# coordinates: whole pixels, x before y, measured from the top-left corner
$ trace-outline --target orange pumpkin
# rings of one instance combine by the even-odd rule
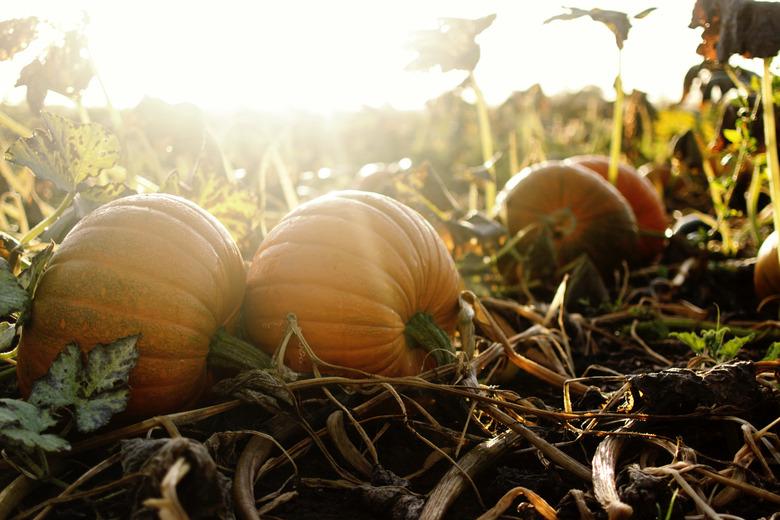
[[[662,201],[652,183],[641,175],[631,166],[624,164],[619,164],[616,188],[625,197],[632,209],[639,229],[639,240],[637,246],[637,259],[641,261],[651,261],[657,258],[662,252],[664,248],[664,233],[667,227],[666,212]],[[568,158],[564,163],[584,166],[597,173],[608,181],[609,158],[604,156],[584,155]]]
[[[155,194],[128,197],[108,203],[87,216],[72,229],[55,252],[36,290],[30,322],[24,325],[17,360],[18,382],[23,395],[28,395],[35,380],[45,374],[53,361],[66,344],[75,341],[85,353],[99,343],[109,343],[121,337],[140,333],[138,361],[130,376],[131,394],[126,414],[130,416],[147,416],[171,412],[196,400],[207,385],[206,361],[210,340],[216,329],[237,314],[243,298],[245,272],[239,250],[227,231],[214,217],[190,201],[172,195]]]
[[[426,341],[428,333],[441,339],[443,330],[448,336],[456,326],[460,284],[458,272],[443,242],[428,222],[412,209],[382,194],[356,191],[342,191],[312,200],[287,215],[267,236],[256,253],[249,271],[244,311],[245,327],[250,340],[270,354],[278,348],[287,328],[287,313],[294,313],[308,343],[319,358],[331,364],[386,376],[414,375],[436,363],[429,351],[442,346],[437,340]],[[296,371],[311,371],[311,360],[294,340],[287,346],[285,363]]]
[[[637,226],[631,209],[624,197],[611,185],[591,170],[577,165],[551,161],[527,167],[510,179],[497,198],[500,219],[512,235],[532,225],[545,225],[550,229],[559,267],[586,253],[603,274],[608,274],[624,260],[630,260],[635,252],[637,237]]]
[[[775,230],[765,239],[758,252],[754,273],[754,285],[757,297],[761,300],[771,296],[776,296],[780,295],[780,266],[777,249],[778,245],[778,234]]]

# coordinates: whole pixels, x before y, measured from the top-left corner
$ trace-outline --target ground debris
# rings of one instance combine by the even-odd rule
[[[183,458],[189,466],[189,471],[180,482],[177,489],[181,504],[191,519],[209,519],[232,520],[234,516],[230,496],[231,481],[219,472],[215,463],[204,446],[199,442],[185,438],[172,439],[133,439],[121,442],[122,467],[125,474],[141,472],[144,476],[134,493],[134,509],[131,517],[138,520],[156,518],[157,511],[141,505],[146,499],[159,497],[162,482],[171,467],[178,459]]]
[[[742,412],[752,410],[766,402],[766,393],[757,382],[752,362],[740,362],[718,365],[703,372],[690,369],[674,368],[629,376],[629,381],[636,408],[641,407],[646,413],[665,414],[685,414],[706,409],[711,410],[716,407],[722,412],[732,409]]]

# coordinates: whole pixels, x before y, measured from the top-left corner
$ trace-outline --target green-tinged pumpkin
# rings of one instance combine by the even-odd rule
[[[655,188],[651,182],[638,173],[636,169],[626,164],[619,164],[616,188],[628,202],[634,214],[639,231],[639,239],[637,245],[637,259],[644,262],[648,262],[658,258],[665,246],[664,233],[667,227],[667,219],[664,205]],[[563,163],[584,166],[599,174],[603,179],[608,180],[609,158],[604,156],[590,155],[583,155],[569,158]]]
[[[278,348],[287,328],[287,314],[294,313],[308,343],[319,358],[331,364],[386,376],[413,375],[436,364],[435,359],[449,359],[431,352],[444,347],[457,322],[460,279],[454,263],[442,241],[428,222],[414,210],[384,195],[357,191],[342,191],[312,200],[287,215],[267,236],[256,253],[249,271],[244,311],[245,329],[250,339],[266,352],[272,353]],[[296,371],[311,371],[310,360],[296,340],[287,345],[285,363]],[[323,373],[335,371],[321,366]]]
[[[637,225],[628,202],[613,186],[591,170],[581,166],[550,161],[527,167],[510,179],[497,198],[500,219],[511,234],[535,226],[548,226],[559,266],[563,266],[583,254],[587,254],[601,273],[608,274],[625,260],[631,260],[635,253],[637,238]]]
[[[759,300],[774,296],[780,296],[780,264],[777,251],[778,243],[778,234],[775,230],[765,239],[761,246],[757,255],[757,259],[754,272],[754,285],[756,294]]]
[[[206,361],[210,340],[215,331],[238,313],[243,297],[245,272],[239,250],[228,232],[214,217],[190,201],[172,195],[152,194],[122,198],[102,206],[79,222],[65,238],[54,254],[35,292],[30,322],[24,325],[19,348],[17,369],[19,385],[23,395],[28,395],[35,380],[44,375],[57,355],[67,344],[75,341],[85,353],[100,343],[109,343],[121,337],[138,334],[139,359],[130,376],[131,394],[126,414],[130,416],[149,416],[174,411],[195,401],[207,386]]]

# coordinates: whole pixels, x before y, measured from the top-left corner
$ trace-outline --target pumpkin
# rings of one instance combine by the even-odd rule
[[[24,325],[19,347],[17,370],[19,385],[24,396],[28,395],[35,380],[44,375],[55,358],[66,345],[75,341],[85,353],[98,344],[104,344],[129,335],[142,334],[137,343],[139,358],[130,376],[130,398],[126,412],[127,416],[147,416],[171,412],[195,401],[207,385],[206,359],[211,338],[215,331],[238,313],[243,297],[245,271],[239,250],[226,229],[212,216],[192,202],[172,195],[154,194],[127,197],[105,204],[81,220],[67,235],[50,260],[34,295],[30,322]]]
[[[625,197],[632,209],[639,229],[639,240],[637,246],[637,259],[641,261],[651,261],[657,258],[662,252],[664,248],[664,233],[667,227],[666,212],[662,201],[652,183],[641,175],[631,166],[624,164],[619,164],[616,188]],[[575,164],[587,167],[608,181],[609,158],[604,156],[585,155],[568,158],[565,162],[569,164]]]
[[[446,349],[457,320],[460,279],[454,263],[441,239],[431,225],[418,212],[382,194],[357,191],[340,191],[307,202],[286,216],[266,237],[255,255],[248,273],[243,325],[250,340],[267,353],[273,353],[279,346],[288,326],[287,315],[294,313],[304,336],[317,357],[330,364],[385,376],[413,375],[446,359],[435,355]],[[293,371],[311,371],[311,360],[296,340],[286,347],[285,362]],[[319,367],[325,373],[350,373],[342,370]]]
[[[580,166],[553,161],[549,161],[527,167],[510,179],[497,198],[500,219],[512,235],[533,225],[547,226],[550,231],[558,265],[562,266],[586,253],[603,274],[608,274],[624,260],[632,259],[637,239],[637,226],[631,209],[624,197],[614,187],[592,171]]]
[[[775,230],[765,239],[761,246],[757,255],[757,259],[754,272],[754,286],[757,297],[762,300],[768,297],[780,295],[780,266],[777,249],[778,245],[778,234]]]

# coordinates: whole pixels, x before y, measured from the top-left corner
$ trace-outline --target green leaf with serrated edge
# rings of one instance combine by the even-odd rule
[[[767,350],[766,354],[762,360],[766,360],[770,361],[780,359],[780,341],[771,343]]]
[[[699,353],[704,352],[707,346],[703,338],[697,334],[692,332],[673,332],[669,335],[679,340],[689,347],[693,352]]]
[[[71,192],[75,190],[78,184],[89,177],[96,176],[102,170],[114,166],[119,157],[120,147],[118,139],[99,124],[94,123],[80,124],[54,114],[43,112],[41,116],[46,128],[42,130],[36,130],[31,137],[18,139],[5,153],[6,160],[31,169],[38,178],[50,180],[63,190]]]
[[[140,336],[136,335],[119,339],[108,345],[99,345],[90,351],[82,384],[82,394],[84,398],[89,399],[101,393],[107,392],[126,384],[130,373],[137,361],[138,355],[136,344]]]
[[[10,266],[5,259],[0,258],[0,317],[6,316],[12,313],[25,310],[30,305],[30,297],[26,290],[20,285],[18,280],[10,270]]]
[[[32,297],[53,253],[54,247],[54,242],[48,244],[46,248],[40,251],[32,258],[30,266],[21,273],[19,279],[21,286],[25,288],[29,295]]]
[[[119,339],[112,343],[96,345],[86,356],[87,360],[84,365],[80,349],[74,344],[69,344],[58,356],[52,364],[47,374],[34,383],[29,400],[36,405],[54,408],[70,406],[74,409],[77,429],[81,432],[90,432],[107,424],[113,415],[122,411],[126,408],[129,397],[128,378],[138,359],[137,341],[140,336],[136,335]]]
[[[52,408],[60,408],[74,404],[78,401],[79,383],[83,366],[80,349],[74,342],[67,345],[57,356],[44,376],[35,381],[32,386],[29,402],[37,406]]]
[[[47,429],[53,426],[56,422],[47,410],[42,410],[28,402],[12,399],[0,399],[0,441],[16,447],[31,448],[38,448],[50,452],[57,452],[70,449],[69,443],[64,439],[56,435],[41,433]]]
[[[721,360],[726,360],[734,358],[743,346],[754,339],[754,333],[744,337],[735,337],[722,344],[722,345],[717,351],[717,357]]]

